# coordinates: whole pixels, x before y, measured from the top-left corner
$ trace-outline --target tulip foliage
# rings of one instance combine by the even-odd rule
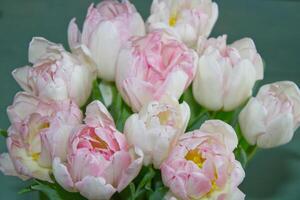
[[[17,93],[11,106],[6,109],[11,126],[6,130],[0,130],[0,134],[6,139],[8,152],[0,155],[0,170],[6,175],[16,176],[23,180],[31,180],[28,187],[23,189],[20,193],[39,191],[40,199],[59,200],[122,200],[161,200],[243,200],[247,191],[243,192],[238,188],[245,176],[244,168],[258,148],[262,149],[275,147],[289,143],[300,124],[300,90],[294,82],[284,81],[268,84],[261,87],[256,96],[256,87],[264,76],[264,63],[251,38],[244,38],[227,45],[227,35],[216,38],[208,38],[218,17],[218,5],[210,0],[153,0],[151,14],[145,22],[132,4],[128,1],[105,0],[96,5],[92,4],[89,8],[81,32],[73,19],[69,24],[68,37],[71,53],[62,46],[40,37],[34,37],[29,46],[29,62],[33,65],[18,68],[12,72],[13,76],[23,91]]]

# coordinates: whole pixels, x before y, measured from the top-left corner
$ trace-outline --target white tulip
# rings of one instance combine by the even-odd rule
[[[157,29],[164,29],[171,33],[190,47],[196,47],[197,42],[198,38],[205,38],[209,36],[216,21],[218,17],[218,5],[210,0],[154,0],[152,4],[150,17],[148,19],[148,27],[150,30]]]
[[[63,45],[53,43],[43,38],[36,37],[32,39],[29,48],[29,60],[33,65],[32,67],[28,66],[15,69],[12,74],[15,79],[25,91],[44,99],[49,99],[57,101],[62,100],[72,99],[79,105],[84,105],[89,97],[91,93],[93,80],[96,78],[95,73],[95,66],[90,60],[83,55],[84,47],[78,47],[73,54],[66,51],[62,46]]]
[[[184,102],[180,105],[177,100],[169,98],[165,98],[159,102],[155,101],[150,102],[149,104],[144,106],[140,112],[132,115],[127,119],[125,126],[124,132],[130,144],[134,145],[140,148],[143,152],[145,156],[144,159],[144,165],[150,165],[152,162],[155,168],[159,168],[161,164],[168,155],[170,148],[175,144],[178,137],[183,134],[187,126],[190,116],[190,109],[187,103]]]
[[[233,110],[246,101],[252,94],[252,90],[256,81],[263,78],[263,63],[261,57],[257,52],[254,44],[252,40],[248,38],[245,38],[227,46],[226,42],[227,36],[226,35],[216,38],[212,38],[206,41],[199,42],[198,52],[201,56],[199,60],[197,73],[193,83],[193,93],[195,98],[198,103],[210,110],[216,111],[220,110],[229,111]]]
[[[250,144],[253,145],[257,144],[258,147],[263,148],[269,148],[279,146],[288,143],[292,139],[294,132],[300,125],[300,91],[295,83],[288,81],[284,81],[266,85],[261,87],[256,97],[251,99],[239,115],[239,121],[243,135]]]

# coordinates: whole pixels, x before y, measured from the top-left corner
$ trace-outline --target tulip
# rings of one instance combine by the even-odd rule
[[[161,28],[166,30],[175,36],[182,41],[188,46],[193,48],[197,46],[198,38],[205,38],[209,36],[218,17],[218,5],[210,0],[201,0],[197,1],[185,0],[154,0],[152,4],[151,10],[151,14],[147,22],[150,30]]]
[[[159,169],[160,165],[167,157],[171,149],[173,144],[175,144],[178,137],[184,133],[190,117],[190,109],[187,103],[184,102],[180,105],[176,99],[168,98],[160,102],[154,101],[144,106],[140,112],[132,115],[128,118],[125,124],[124,132],[127,138],[129,143],[140,148],[144,154],[144,165],[154,164],[154,167]]]
[[[154,100],[158,100],[165,96],[171,96],[177,99],[179,99],[185,89],[189,86],[193,79],[196,71],[197,63],[198,58],[196,52],[187,48],[184,44],[180,42],[161,30],[157,30],[143,37],[132,38],[129,43],[125,47],[121,49],[117,65],[116,76],[116,84],[119,91],[123,98],[131,107],[135,111],[139,111],[142,106]]]
[[[216,38],[212,38],[204,42],[199,43],[198,52],[201,56],[199,60],[198,69],[193,85],[193,94],[197,102],[209,110],[216,111],[223,109],[225,111],[231,111],[243,104],[252,94],[252,90],[256,81],[263,79],[263,63],[261,57],[257,52],[254,43],[251,39],[247,38],[237,41],[230,45],[226,46],[226,35]]]
[[[84,105],[89,97],[92,89],[92,83],[95,78],[93,65],[65,51],[61,45],[50,42],[43,38],[33,38],[30,44],[29,51],[29,61],[33,63],[33,67],[27,66],[15,69],[12,74],[15,79],[25,91],[42,98],[58,101],[62,100],[71,99],[80,105]]]
[[[244,199],[244,195],[237,187],[242,181],[245,175],[240,163],[236,161],[233,152],[237,145],[238,141],[236,134],[232,127],[224,122],[217,120],[211,120],[205,122],[199,129],[181,136],[178,142],[161,166],[161,171],[163,182],[171,191],[174,195],[174,198],[167,197],[171,199],[191,200],[195,199],[204,200],[215,200],[224,199],[232,200],[234,196],[239,200]]]
[[[121,3],[115,0],[106,0],[99,3],[95,8],[93,4],[90,6],[83,26],[83,30],[81,34],[76,24],[74,19],[70,22],[68,32],[68,38],[71,49],[75,48],[79,45],[83,45],[87,47],[89,51],[88,51],[87,55],[91,57],[97,65],[98,73],[98,77],[108,81],[115,81],[115,67],[118,54],[121,47],[132,36],[141,36],[145,34],[145,27],[143,19],[137,11],[133,4],[126,0]]]
[[[256,145],[261,148],[270,148],[279,146],[287,143],[292,139],[294,132],[300,125],[300,91],[298,87],[295,83],[288,81],[284,81],[280,82],[265,85],[261,87],[256,97],[250,99],[248,103],[239,115],[239,123],[243,134],[246,140],[252,145]]]
[[[27,93],[21,92],[16,95],[13,105],[8,107],[7,111],[11,124],[10,128],[8,130],[9,136],[7,139],[7,145],[9,152],[9,157],[2,153],[2,159],[0,159],[0,167],[5,174],[13,175],[23,177],[35,178],[51,182],[51,179],[49,175],[51,172],[52,160],[54,157],[58,157],[62,160],[66,160],[67,144],[68,139],[74,126],[76,126],[81,123],[82,114],[76,104],[68,100],[61,102],[45,102]],[[9,168],[12,164],[15,169]]]
[[[74,192],[78,191],[82,195],[88,199],[95,200],[108,200],[116,191],[120,192],[137,176],[142,166],[143,154],[138,148],[134,148],[128,145],[125,136],[117,131],[112,118],[103,104],[98,101],[95,101],[87,106],[85,124],[78,127],[74,132],[69,141],[68,147],[67,162],[62,162],[60,158],[55,158],[53,164],[53,173],[58,183],[69,192]]]

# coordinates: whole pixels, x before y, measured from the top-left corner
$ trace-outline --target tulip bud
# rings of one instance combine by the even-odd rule
[[[294,132],[300,125],[300,91],[298,87],[295,83],[288,81],[284,81],[280,82],[265,85],[261,87],[256,97],[252,98],[241,112],[239,116],[239,123],[243,134],[247,141],[252,145],[256,145],[261,148],[269,148],[279,146],[287,143],[292,139]]]

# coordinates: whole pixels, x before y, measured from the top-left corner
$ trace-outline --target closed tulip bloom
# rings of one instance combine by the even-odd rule
[[[104,0],[95,7],[94,4],[90,6],[84,23],[82,32],[81,34],[73,18],[69,25],[68,36],[70,48],[74,49],[79,45],[83,45],[87,47],[89,51],[88,51],[87,55],[91,57],[97,65],[98,73],[98,77],[99,77],[107,81],[115,81],[115,66],[118,54],[121,47],[132,36],[141,36],[145,34],[145,27],[143,19],[137,11],[133,4],[126,0],[121,3],[116,0]]]
[[[151,14],[148,20],[149,29],[151,30],[155,29],[162,28],[166,30],[174,35],[188,46],[196,49],[198,38],[205,38],[209,36],[218,17],[218,5],[210,0],[154,0],[152,4],[151,10]]]
[[[250,99],[248,103],[239,115],[239,122],[243,135],[250,144],[263,148],[267,148],[276,147],[287,143],[292,139],[294,132],[300,125],[300,91],[298,87],[295,83],[288,81],[284,81],[280,82],[265,85],[261,87],[256,97]]]
[[[157,30],[148,34],[144,37],[140,37],[132,38],[128,44],[120,51],[117,67],[116,76],[116,84],[120,93],[124,99],[131,107],[135,111],[139,111],[142,106],[154,100],[158,100],[167,95],[179,99],[185,89],[189,86],[193,79],[196,71],[198,56],[193,50],[188,49],[185,45],[161,30]]]
[[[154,101],[144,106],[140,112],[132,115],[128,118],[125,124],[125,128],[124,132],[130,144],[132,144],[140,148],[144,153],[144,165],[153,164],[155,168],[159,168],[161,163],[167,158],[169,152],[176,142],[179,136],[183,134],[185,130],[189,120],[190,116],[190,110],[188,104],[184,102],[180,105],[176,99],[167,98],[159,102]]]
[[[17,175],[23,177],[27,177],[34,178],[51,182],[50,176],[53,157],[58,157],[62,160],[66,160],[67,145],[67,141],[74,127],[80,124],[82,119],[82,115],[80,110],[77,105],[69,100],[61,102],[43,101],[25,92],[16,94],[13,105],[8,107],[7,111],[11,124],[10,128],[8,130],[9,136],[7,139],[7,145],[9,152],[9,158],[3,154],[0,160],[0,169],[3,168],[4,173],[11,175]],[[8,166],[12,166],[13,163],[14,169],[9,169]]]
[[[244,171],[239,162],[235,160],[233,152],[238,143],[237,137],[232,127],[224,122],[217,120],[211,120],[205,122],[199,129],[181,136],[177,144],[171,152],[167,159],[163,163],[161,167],[162,178],[165,185],[166,185],[174,195],[168,194],[165,199],[171,199],[192,200],[196,199],[201,200],[234,200],[232,199],[243,200],[245,195],[237,188],[242,181],[245,175]]]
[[[64,49],[61,45],[50,42],[43,38],[33,38],[30,44],[29,51],[29,60],[33,65],[32,67],[28,66],[15,69],[13,73],[14,78],[25,91],[41,98],[53,100],[64,100],[69,99],[73,100],[80,105],[84,105],[86,101],[89,97],[91,92],[93,79],[96,79],[94,67],[92,63],[73,55],[66,51]]]
[[[62,162],[60,158],[55,158],[53,165],[53,172],[56,179],[59,184],[68,191],[73,192],[79,191],[86,199],[94,200],[108,200],[116,191],[120,192],[137,176],[142,166],[143,156],[142,152],[137,148],[133,148],[129,146],[124,135],[118,132],[115,127],[113,120],[103,104],[98,101],[95,101],[88,105],[86,113],[85,124],[78,127],[74,132],[69,141],[68,150],[67,162]]]
[[[257,52],[253,41],[249,38],[245,38],[237,41],[230,45],[225,44],[227,36],[224,35],[215,39],[215,38],[208,39],[207,41],[202,41],[199,45],[198,51],[201,56],[199,60],[197,73],[193,85],[193,94],[197,102],[208,109],[214,111],[222,110],[227,111],[231,111],[233,110],[245,102],[252,94],[252,90],[256,81],[263,79],[263,63],[261,57]]]

